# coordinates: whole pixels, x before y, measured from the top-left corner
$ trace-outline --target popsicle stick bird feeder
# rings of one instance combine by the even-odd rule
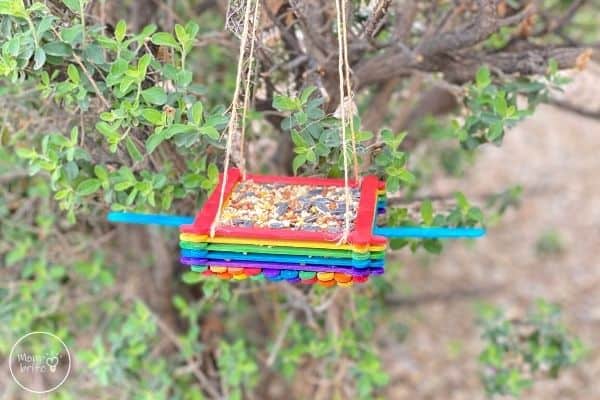
[[[178,226],[180,230],[180,260],[183,265],[201,274],[229,280],[257,280],[284,281],[325,286],[349,286],[367,281],[370,276],[382,274],[385,269],[385,253],[389,238],[475,238],[486,234],[483,228],[411,227],[375,227],[376,216],[385,212],[385,184],[375,176],[360,177],[356,149],[354,129],[343,105],[344,93],[351,95],[347,49],[345,6],[346,0],[336,0],[339,54],[340,130],[342,148],[351,151],[342,151],[344,174],[343,179],[254,175],[245,172],[244,143],[246,111],[248,107],[256,31],[260,10],[260,0],[246,0],[236,83],[228,126],[224,170],[215,189],[195,217],[110,212],[107,219],[113,222]],[[240,148],[239,168],[230,168],[234,135],[239,134]],[[241,103],[242,110],[241,123],[238,128],[238,109]],[[350,179],[350,157],[353,163],[353,179]],[[346,135],[346,126],[350,126],[350,136]]]

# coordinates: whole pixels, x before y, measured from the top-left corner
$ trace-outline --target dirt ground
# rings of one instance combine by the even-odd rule
[[[396,321],[407,324],[410,329],[407,340],[400,345],[391,342],[382,344],[384,360],[392,382],[386,397],[397,399],[485,399],[478,377],[477,356],[482,347],[474,321],[474,304],[481,300],[503,305],[516,315],[521,315],[535,299],[541,297],[562,305],[566,324],[581,337],[590,351],[587,358],[577,367],[562,374],[557,381],[541,381],[523,395],[523,399],[600,399],[600,349],[597,344],[600,339],[600,141],[600,121],[589,119],[549,106],[541,106],[534,115],[508,134],[502,147],[486,146],[466,178],[458,180],[438,179],[435,185],[436,193],[450,193],[459,189],[468,194],[494,193],[516,183],[524,187],[521,207],[509,211],[498,225],[490,228],[487,236],[471,245],[464,242],[450,243],[442,256],[417,258],[399,254],[399,260],[403,266],[399,288],[404,303],[397,308]],[[597,70],[581,73],[569,87],[566,96],[575,103],[596,104],[600,110],[600,79]],[[562,254],[542,257],[536,251],[536,242],[547,232],[556,232],[564,246]]]

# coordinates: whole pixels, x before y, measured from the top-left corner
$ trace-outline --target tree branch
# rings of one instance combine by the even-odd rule
[[[524,8],[521,12],[505,18],[498,18],[495,1],[482,1],[478,15],[471,21],[451,31],[442,33],[422,41],[412,52],[408,53],[397,46],[392,47],[378,55],[360,64],[356,69],[356,77],[362,87],[398,76],[405,75],[411,69],[431,70],[428,68],[421,65],[432,58],[441,54],[453,53],[457,51],[471,47],[485,40],[501,27],[511,25],[519,22],[528,16],[534,11],[534,7],[530,5]],[[443,66],[439,66],[433,70],[441,70]]]
[[[379,0],[373,11],[369,17],[365,24],[365,28],[363,33],[363,37],[369,38],[374,36],[380,27],[380,23],[387,14],[388,10],[391,0]]]
[[[368,66],[364,65],[357,71],[356,76],[360,87],[362,87],[395,77],[405,76],[413,70],[418,70],[431,73],[440,72],[444,75],[444,79],[452,83],[461,84],[472,80],[479,67],[486,64],[493,66],[497,70],[505,74],[516,74],[527,75],[544,74],[547,70],[550,59],[555,59],[560,69],[566,69],[578,66],[578,57],[591,50],[587,48],[567,47],[560,48],[538,48],[515,52],[463,54],[460,58],[447,55],[440,55],[428,58],[419,63],[411,62],[403,55],[394,59],[404,58],[405,63],[400,62],[396,63],[383,61],[380,65],[371,64]]]
[[[557,63],[559,69],[564,69],[573,68],[578,66],[578,58],[591,50],[584,48],[542,48],[516,52],[475,55],[459,60],[439,59],[428,68],[425,64],[423,69],[432,72],[442,72],[446,80],[453,83],[461,84],[466,82],[472,80],[477,71],[481,65],[489,65],[493,67],[504,74],[533,75],[546,74],[550,59],[554,59]]]
[[[566,24],[570,22],[577,12],[588,0],[574,0],[569,6],[565,13],[561,16],[557,18],[548,20],[548,23],[542,28],[538,31],[533,34],[535,36],[539,36],[547,34],[556,32],[562,29]]]

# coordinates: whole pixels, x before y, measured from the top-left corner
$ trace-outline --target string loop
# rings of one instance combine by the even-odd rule
[[[345,88],[352,103],[353,101],[349,69],[347,39],[346,0],[335,0],[336,4],[336,14],[338,45],[338,73],[340,105],[342,148],[344,171],[344,193],[345,201],[344,228],[338,244],[343,244],[348,242],[350,231],[350,224],[352,199],[349,182],[349,168],[348,163],[346,129],[347,122],[346,113],[346,105],[344,93]],[[351,141],[352,149],[355,185],[359,185],[359,174],[358,161],[356,151],[356,142],[354,129],[353,112],[351,110],[350,121]]]
[[[232,151],[233,137],[237,131],[238,125],[238,109],[244,64],[246,50],[250,27],[250,20],[252,0],[246,0],[244,12],[244,20],[239,53],[236,78],[236,83],[231,106],[231,114],[226,131],[227,136],[223,176],[221,184],[219,202],[215,219],[211,225],[210,232],[210,236],[214,237],[218,225],[220,221],[225,195],[225,190],[231,155]],[[241,147],[240,167],[243,172],[243,177],[245,177],[245,163],[243,143],[243,137],[245,133],[245,126],[246,110],[248,103],[249,80],[251,79],[251,72],[245,75],[246,81],[243,106],[244,108],[242,116],[242,131],[240,143]],[[252,69],[253,61],[254,44],[259,8],[260,0],[255,0],[253,24],[253,34],[249,57],[250,62],[249,69]]]
[[[227,136],[223,176],[221,184],[218,208],[216,216],[210,228],[210,236],[214,237],[221,215],[225,199],[225,190],[233,144],[233,138],[238,129],[238,106],[242,90],[243,94],[242,114],[240,132],[240,149],[239,165],[243,179],[246,178],[245,139],[247,111],[250,95],[250,87],[254,65],[254,56],[256,33],[260,11],[260,0],[254,0],[252,23],[250,19],[251,15],[252,0],[245,0],[244,18],[236,77],[236,84],[231,106],[231,113],[226,132]],[[359,168],[356,147],[356,137],[354,123],[354,113],[351,109],[349,119],[346,114],[346,105],[344,91],[346,91],[350,102],[354,101],[352,93],[348,52],[347,25],[346,10],[347,0],[335,0],[338,47],[338,77],[339,81],[340,113],[344,182],[345,211],[344,216],[344,228],[338,244],[347,243],[350,234],[352,196],[350,191],[348,149],[346,130],[347,124],[350,123],[350,135],[354,180],[356,185],[360,184]],[[247,43],[250,31],[250,24],[252,24],[252,30],[250,46],[248,53],[248,66],[244,68]],[[242,89],[242,79],[245,85]]]

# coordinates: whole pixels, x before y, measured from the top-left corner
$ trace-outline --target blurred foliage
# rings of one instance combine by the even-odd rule
[[[538,239],[535,246],[535,250],[539,256],[555,256],[560,254],[564,252],[565,248],[564,241],[559,232],[552,230],[543,233]]]
[[[482,368],[482,379],[487,393],[491,396],[497,394],[519,396],[523,390],[531,386],[536,375],[541,375],[556,378],[563,369],[579,361],[585,355],[585,349],[580,340],[567,331],[561,321],[561,312],[559,307],[539,299],[525,319],[508,319],[502,310],[490,305],[479,305],[478,310],[478,322],[482,330],[482,337],[486,345],[479,358]]]

